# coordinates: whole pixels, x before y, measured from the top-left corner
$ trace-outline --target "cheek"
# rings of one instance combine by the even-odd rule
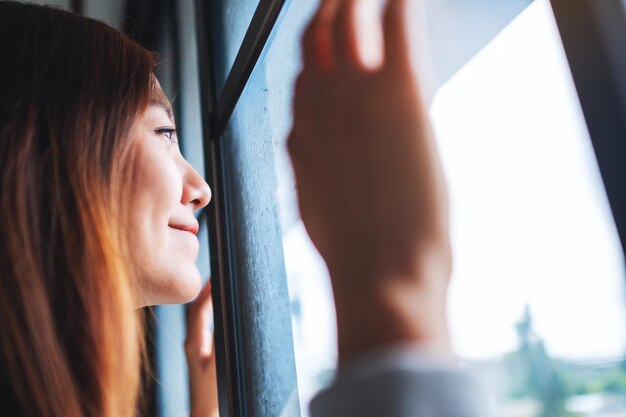
[[[159,153],[158,146],[156,150],[145,149],[137,154],[133,184],[134,191],[130,197],[131,214],[130,240],[133,259],[137,268],[139,291],[145,305],[186,302],[196,296],[200,287],[200,276],[195,264],[198,252],[198,240],[192,235],[170,227],[169,225],[176,213],[180,213],[180,208],[183,189],[182,177],[173,158],[168,154]]]
[[[135,183],[136,193],[143,204],[147,204],[146,200],[151,200],[156,198],[163,203],[168,203],[169,207],[180,202],[182,191],[182,181],[181,176],[172,158],[158,158],[156,154],[150,158],[147,154],[137,166],[137,171]]]
[[[139,153],[135,163],[135,174],[133,180],[133,188],[131,209],[134,216],[141,217],[146,221],[151,222],[153,226],[167,227],[168,220],[180,203],[182,195],[182,178],[172,157],[166,152],[160,152],[160,149],[145,149]]]
[[[157,262],[171,239],[169,225],[170,218],[180,203],[182,192],[182,183],[180,179],[180,175],[172,158],[156,149],[152,150],[139,146],[134,163],[134,174],[132,180],[132,190],[128,196],[129,218],[129,240],[131,244],[134,258],[140,265],[140,270]],[[142,268],[142,264],[147,264]],[[157,141],[156,145],[160,145]]]

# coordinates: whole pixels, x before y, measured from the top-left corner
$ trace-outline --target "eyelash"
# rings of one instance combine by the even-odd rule
[[[159,135],[165,136],[173,145],[177,145],[178,144],[177,131],[175,128],[167,127],[163,127],[161,128],[155,129],[155,133]]]

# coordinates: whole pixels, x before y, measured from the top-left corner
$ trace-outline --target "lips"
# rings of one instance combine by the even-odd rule
[[[171,228],[191,233],[194,235],[198,235],[199,225],[196,223],[191,223],[189,224],[171,224],[169,225]]]

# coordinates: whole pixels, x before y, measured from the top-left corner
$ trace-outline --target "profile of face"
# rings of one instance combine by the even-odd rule
[[[174,120],[170,105],[159,87],[146,110],[136,121],[133,131],[135,152],[133,188],[129,203],[129,240],[130,254],[138,273],[137,281],[140,306],[188,302],[198,294],[201,286],[201,276],[195,264],[200,246],[196,234],[199,226],[193,212],[209,204],[211,196],[210,188],[204,180],[184,158],[179,149]]]

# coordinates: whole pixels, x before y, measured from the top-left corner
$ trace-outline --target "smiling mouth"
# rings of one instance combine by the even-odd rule
[[[197,225],[170,225],[168,226],[174,229],[179,230],[193,234],[195,236],[197,236],[198,232],[198,228],[199,229]]]

